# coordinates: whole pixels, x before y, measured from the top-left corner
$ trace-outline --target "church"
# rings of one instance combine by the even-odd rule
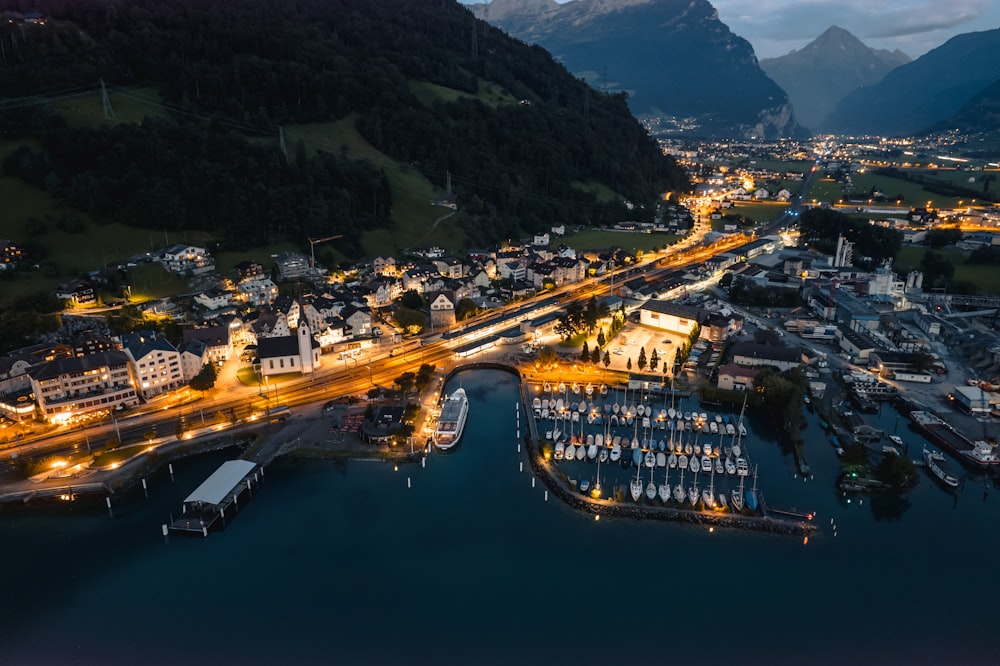
[[[259,338],[257,352],[262,377],[290,373],[309,374],[320,367],[320,345],[312,336],[308,325],[303,320],[292,335],[283,336]]]

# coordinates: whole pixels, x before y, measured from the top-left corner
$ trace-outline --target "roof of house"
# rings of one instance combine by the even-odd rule
[[[732,346],[732,350],[734,357],[741,356],[752,358],[785,362],[794,362],[801,360],[801,352],[793,348],[781,345],[772,345],[760,344],[753,342],[741,342]]]
[[[759,373],[759,369],[747,368],[734,364],[726,364],[718,367],[718,372],[719,376],[728,375],[735,377],[744,377],[753,378]]]
[[[640,309],[679,317],[699,321],[703,320],[708,315],[707,311],[696,307],[668,301],[653,299],[644,302]]]
[[[196,339],[204,342],[210,346],[228,345],[230,342],[230,329],[226,326],[209,326],[211,327],[191,328],[187,328],[183,330],[183,342]]]
[[[96,370],[106,367],[113,367],[127,365],[129,360],[126,354],[120,351],[106,351],[95,354],[76,357],[62,358],[39,364],[28,369],[27,374],[34,379],[38,381],[53,379],[65,374],[77,374],[91,370]]]

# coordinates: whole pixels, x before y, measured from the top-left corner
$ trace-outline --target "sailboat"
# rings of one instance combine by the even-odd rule
[[[740,476],[740,483],[738,489],[731,489],[731,504],[736,512],[742,512],[744,505],[743,487],[744,481],[744,477]]]
[[[680,482],[676,485],[673,491],[673,495],[675,502],[683,502],[685,498],[686,494],[684,489],[683,480],[684,473],[682,469]]]
[[[669,467],[665,467],[665,478],[663,483],[658,488],[660,501],[665,504],[670,499],[671,491],[669,483]]]
[[[698,502],[699,498],[699,494],[697,484],[697,477],[695,477],[693,487],[688,490],[688,499],[692,506],[696,506]]]
[[[702,499],[706,509],[711,509],[715,507],[714,480],[714,471],[713,469],[710,481],[709,487],[702,491]]]
[[[639,474],[641,470],[641,467],[637,465],[637,473],[635,478],[630,483],[630,491],[633,501],[638,502],[642,495],[643,491],[643,486],[639,478]]]
[[[757,467],[755,466],[753,487],[745,493],[745,504],[752,512],[756,512],[758,508],[759,502],[756,485],[757,485]]]
[[[600,498],[602,491],[600,476],[600,468],[601,458],[599,458],[598,461],[596,481],[594,485],[592,493],[595,497]]]
[[[649,500],[654,500],[657,495],[657,487],[653,480],[653,468],[650,471],[650,481],[646,487],[646,495]]]

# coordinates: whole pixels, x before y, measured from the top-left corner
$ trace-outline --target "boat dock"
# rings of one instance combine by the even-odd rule
[[[181,516],[171,521],[169,529],[177,532],[197,534],[207,537],[209,530],[218,523],[225,524],[227,509],[233,516],[239,508],[240,499],[248,500],[255,486],[263,476],[263,469],[253,462],[245,460],[229,460],[224,463],[183,501]],[[164,525],[164,535],[166,535],[168,526]]]

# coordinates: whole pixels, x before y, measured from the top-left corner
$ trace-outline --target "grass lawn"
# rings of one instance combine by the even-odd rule
[[[835,203],[841,198],[843,193],[840,184],[832,178],[814,178],[808,192],[802,201],[806,202],[817,203],[823,202],[830,203]]]
[[[611,189],[602,183],[574,181],[571,186],[582,191],[594,194],[598,202],[605,203],[622,200],[625,198],[620,196]]]
[[[856,192],[864,193],[870,191],[873,186],[883,193],[887,199],[894,201],[901,195],[903,204],[915,207],[929,205],[933,208],[949,208],[957,205],[958,198],[944,196],[926,191],[921,185],[904,180],[872,173],[854,174],[852,178]]]
[[[786,202],[735,202],[731,209],[722,211],[723,214],[730,213],[737,213],[753,220],[759,223],[767,222],[781,215],[784,210],[790,205]]]
[[[439,244],[448,249],[457,249],[464,244],[465,235],[460,226],[460,214],[431,230],[435,221],[448,213],[449,209],[432,205],[442,192],[417,170],[406,165],[402,165],[382,153],[368,143],[356,130],[357,114],[352,114],[337,122],[286,126],[285,130],[286,142],[292,147],[301,139],[306,147],[307,154],[314,154],[319,149],[357,159],[366,160],[385,171],[392,191],[393,203],[391,214],[394,226],[390,229],[368,231],[362,236],[361,244],[367,254],[373,255],[396,254],[405,249],[420,244]]]
[[[954,280],[971,282],[981,291],[991,294],[1000,295],[1000,266],[991,266],[978,264],[972,265],[966,264],[966,254],[960,251],[947,249],[935,249],[933,251],[949,260],[955,267]],[[896,272],[904,274],[911,270],[919,270],[920,262],[928,248],[920,246],[908,246],[903,248],[897,256],[895,264]]]
[[[681,237],[673,234],[655,233],[648,234],[629,232],[594,230],[586,230],[564,236],[561,242],[578,251],[608,248],[617,246],[628,252],[659,250],[665,246],[676,242]]]
[[[479,79],[478,84],[478,92],[474,95],[466,92],[432,83],[420,81],[408,81],[409,90],[423,105],[430,108],[438,101],[447,103],[462,99],[477,99],[492,108],[517,102],[505,89],[495,83]]]

